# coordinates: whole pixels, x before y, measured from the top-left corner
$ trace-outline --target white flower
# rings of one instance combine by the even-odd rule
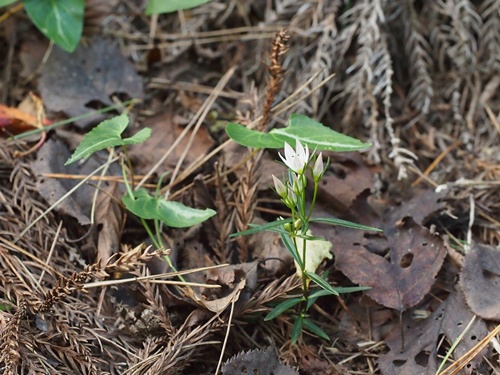
[[[322,157],[322,153],[320,153],[317,158],[315,163],[313,167],[312,173],[312,177],[314,181],[318,182],[322,177],[324,173],[324,166]]]
[[[284,149],[285,157],[280,154],[279,155],[282,160],[287,167],[293,171],[298,174],[302,174],[309,161],[309,150],[307,146],[303,147],[299,140],[296,141],[296,151],[285,141]]]
[[[282,181],[275,177],[277,176],[273,175],[272,176],[274,182],[275,190],[277,193],[281,198],[285,198],[287,195],[287,188],[282,182]]]

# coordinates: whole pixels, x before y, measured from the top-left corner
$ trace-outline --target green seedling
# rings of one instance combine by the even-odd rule
[[[210,218],[217,213],[209,208],[202,210],[189,207],[179,202],[168,201],[158,195],[158,190],[153,197],[146,189],[139,189],[134,191],[128,182],[124,161],[122,159],[122,170],[127,192],[122,200],[126,208],[140,219],[154,244],[159,248],[164,246],[160,232],[160,222],[168,226],[178,228],[190,227],[200,223]],[[121,135],[129,124],[129,119],[126,113],[104,121],[88,133],[65,164],[67,165],[83,158],[88,157],[95,152],[106,148],[122,146],[127,156],[126,146],[143,142],[151,136],[151,129],[145,128],[129,138],[122,138]],[[156,235],[151,230],[145,220],[153,220],[156,228]],[[165,259],[174,271],[177,271],[167,256]],[[128,159],[126,164],[131,165]]]
[[[296,312],[291,313],[295,320],[292,330],[291,339],[292,344],[296,343],[304,329],[328,341],[328,335],[308,318],[308,311],[319,297],[330,295],[337,296],[341,293],[349,293],[370,289],[365,287],[335,288],[323,277],[317,274],[316,270],[323,261],[332,257],[330,250],[332,244],[328,241],[312,236],[309,223],[314,222],[372,231],[380,231],[378,229],[334,218],[312,218],[316,201],[319,184],[328,166],[328,162],[324,163],[322,153],[309,155],[309,147],[321,151],[325,150],[336,151],[350,151],[367,149],[370,145],[336,132],[305,116],[292,114],[287,128],[272,130],[268,133],[258,132],[233,123],[227,125],[226,133],[238,143],[253,148],[284,148],[284,156],[278,154],[289,171],[282,181],[273,175],[274,189],[290,212],[292,218],[284,219],[280,218],[273,222],[262,225],[252,225],[250,229],[230,235],[232,237],[251,234],[261,231],[273,231],[279,233],[283,243],[294,259],[298,276],[302,282],[302,296],[289,298],[278,304],[263,320],[271,320],[292,309]],[[309,182],[308,175],[314,184],[312,196],[308,205],[309,197],[306,196],[306,187]],[[295,151],[287,142],[296,143]],[[310,285],[311,281],[317,287],[313,289]]]

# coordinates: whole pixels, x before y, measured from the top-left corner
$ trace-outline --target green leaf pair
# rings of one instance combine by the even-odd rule
[[[271,148],[275,149],[284,147],[284,141],[294,147],[297,140],[306,145],[311,149],[337,151],[355,151],[368,149],[371,145],[337,132],[306,116],[295,114],[290,116],[289,127],[272,129],[269,133],[255,131],[236,123],[228,123],[226,129],[228,136],[238,143],[245,146],[255,148]]]
[[[236,237],[246,235],[254,234],[263,231],[274,231],[282,233],[280,229],[284,224],[292,222],[292,219],[282,219],[261,225],[255,225],[251,224],[251,228],[247,230],[231,234],[230,237]],[[361,230],[381,232],[382,230],[378,228],[370,227],[344,220],[335,218],[312,218],[308,221],[315,222],[341,226],[349,228]]]
[[[88,133],[76,149],[71,157],[65,164],[66,165],[70,164],[80,159],[87,157],[97,151],[111,147],[121,146],[140,143],[148,139],[151,135],[151,128],[145,128],[141,130],[132,137],[123,139],[121,135],[128,125],[130,120],[126,114],[121,115],[102,122]]]

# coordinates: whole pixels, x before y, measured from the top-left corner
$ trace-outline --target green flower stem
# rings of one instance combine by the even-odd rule
[[[309,222],[309,220],[313,212],[316,200],[319,187],[319,181],[315,181],[314,184],[313,198],[312,199],[309,213],[306,221]]]
[[[163,247],[162,245],[154,235],[150,228],[145,219],[141,218],[140,219],[142,224],[156,248],[159,249]],[[163,258],[174,272],[179,272],[173,264],[169,256],[165,255],[161,258]],[[177,276],[182,282],[186,282],[182,275]]]
[[[158,237],[155,237],[149,226],[144,218],[140,218],[142,224],[156,248],[159,249],[163,247],[163,244],[160,235],[158,222],[159,221],[155,220],[155,225]],[[123,177],[127,192],[132,199],[135,199],[133,193],[131,186],[128,182],[127,173],[126,173],[124,161],[122,160],[121,164]],[[174,272],[178,272],[176,268],[173,264],[169,256],[164,254],[163,258]],[[182,275],[178,275],[179,280],[186,282]]]
[[[307,278],[305,270],[306,270],[306,244],[307,242],[305,238],[303,240],[303,251],[302,258],[303,258],[301,274],[302,278],[303,290],[303,296],[305,300],[307,306],[308,297],[308,293]]]

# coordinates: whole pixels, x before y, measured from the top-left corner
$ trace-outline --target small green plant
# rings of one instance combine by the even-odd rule
[[[83,28],[85,8],[85,0],[22,0],[21,2],[31,20],[35,25],[47,38],[60,47],[68,52],[73,52],[76,48],[81,38]],[[210,0],[150,0],[146,9],[146,15],[174,12],[178,10],[189,9],[206,3]],[[0,0],[0,7],[6,6],[16,2],[18,0]]]
[[[323,239],[314,237],[310,230],[310,223],[315,222],[336,225],[365,230],[379,230],[335,218],[312,218],[316,201],[319,184],[324,175],[329,162],[324,163],[322,153],[310,155],[309,149],[342,151],[366,148],[370,146],[348,136],[340,134],[305,116],[292,115],[287,128],[275,129],[268,133],[254,131],[237,124],[228,124],[227,134],[238,143],[257,148],[273,148],[284,147],[284,156],[278,154],[289,171],[282,181],[273,175],[274,189],[291,213],[291,218],[281,218],[265,225],[255,226],[248,230],[231,235],[234,236],[248,235],[265,230],[278,232],[284,244],[294,259],[298,275],[302,282],[302,296],[287,299],[279,304],[265,317],[265,321],[273,319],[293,308],[295,321],[292,329],[291,342],[295,344],[304,328],[328,341],[328,335],[308,318],[308,311],[321,296],[359,291],[369,289],[365,287],[333,288],[326,279],[316,273],[318,267],[324,259],[331,258],[331,243]],[[306,193],[306,187],[308,183],[308,173],[313,183],[313,192],[309,205]],[[296,145],[295,151],[289,144],[292,139]],[[311,281],[319,287],[313,290],[310,286]]]
[[[157,248],[163,247],[163,241],[160,231],[160,222],[170,227],[183,228],[198,224],[208,219],[217,213],[209,208],[202,210],[189,207],[179,202],[169,201],[158,195],[158,189],[154,196],[144,189],[133,190],[128,182],[124,159],[122,159],[122,170],[127,192],[122,199],[126,208],[140,219],[151,239]],[[124,148],[127,159],[126,145],[141,143],[151,137],[151,129],[145,128],[129,138],[122,138],[121,135],[130,122],[126,113],[113,118],[103,121],[88,133],[65,164],[69,164],[86,157],[97,151],[108,148],[120,146]],[[153,220],[156,230],[154,234],[145,220]],[[176,270],[168,257],[164,258],[175,272]],[[127,166],[131,161],[127,160]]]

